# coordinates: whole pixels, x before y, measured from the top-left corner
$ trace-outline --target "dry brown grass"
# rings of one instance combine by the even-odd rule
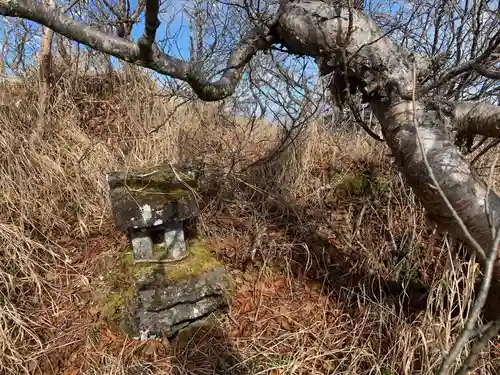
[[[59,73],[43,139],[28,143],[35,114],[36,88],[31,74],[19,83],[3,87],[0,108],[0,294],[0,373],[87,374],[108,374],[157,373],[175,370],[181,373],[211,374],[216,369],[231,367],[232,373],[265,374],[276,368],[279,374],[431,374],[437,369],[442,351],[448,349],[464,323],[476,270],[473,261],[455,259],[447,239],[431,239],[418,204],[388,160],[387,150],[359,133],[335,134],[312,122],[293,147],[272,162],[246,171],[244,167],[274,146],[279,132],[262,122],[252,123],[223,115],[218,104],[190,104],[179,109],[173,117],[164,95],[147,77],[137,74],[128,79],[118,73],[103,82]],[[173,348],[161,343],[138,343],[124,338],[109,330],[93,309],[93,294],[100,275],[115,264],[125,239],[113,229],[104,181],[105,172],[122,166],[149,166],[168,161],[176,162],[201,158],[209,172],[211,189],[203,193],[201,231],[216,244],[218,255],[233,271],[238,286],[230,317],[221,324],[220,330],[186,348]],[[474,374],[498,373],[500,362],[498,350],[493,346],[480,359]]]

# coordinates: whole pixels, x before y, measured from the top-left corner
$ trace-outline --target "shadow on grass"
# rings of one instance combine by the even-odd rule
[[[226,375],[232,374],[237,375],[248,375],[252,374],[251,369],[246,365],[238,351],[229,341],[225,333],[218,327],[213,324],[204,327],[188,334],[184,337],[180,336],[173,343],[173,353],[175,357],[174,366],[172,373],[174,375],[207,375],[211,374]]]
[[[290,268],[297,279],[305,279],[321,285],[325,293],[329,295],[340,295],[343,289],[349,289],[350,293],[358,294],[365,299],[395,307],[397,313],[401,314],[410,323],[418,313],[426,310],[428,304],[429,288],[418,276],[404,283],[399,280],[388,279],[374,271],[362,266],[366,254],[352,250],[334,243],[318,229],[318,220],[303,213],[308,212],[308,207],[301,207],[281,199],[269,199],[269,195],[252,188],[247,184],[241,184],[238,188],[238,192],[244,195],[237,198],[246,202],[255,214],[265,217],[266,222],[272,230],[278,230],[284,237],[280,241],[289,244],[296,244],[286,257],[286,266]],[[497,319],[500,306],[500,281],[493,281],[482,315],[488,321]],[[459,306],[452,307],[451,318],[457,317]],[[252,266],[254,261],[247,256],[244,266]],[[354,305],[349,313],[356,314],[358,307]],[[479,290],[480,280],[475,285],[476,294]],[[399,258],[405,254],[392,254]],[[278,257],[274,261],[279,262],[284,260]],[[366,195],[363,199],[374,199]],[[465,289],[465,285],[458,286]]]
[[[260,200],[257,193],[253,192],[248,198],[256,211],[266,215],[273,227],[285,235],[284,242],[297,244],[288,254],[287,265],[297,279],[306,279],[321,285],[326,294],[339,296],[343,290],[348,288],[351,293],[362,295],[366,299],[382,303],[394,305],[397,311],[410,320],[418,313],[426,309],[428,293],[426,286],[416,277],[404,287],[398,280],[386,279],[364,266],[364,254],[344,246],[339,246],[338,242],[329,238],[314,225],[314,219],[308,220],[299,213],[306,211],[304,207],[291,206],[283,202],[278,203]]]
[[[236,215],[243,219],[247,216],[259,217],[270,232],[279,232],[278,247],[282,243],[292,249],[285,254],[271,255],[273,266],[284,262],[296,279],[305,279],[320,285],[326,294],[339,296],[347,287],[351,293],[358,293],[366,299],[394,305],[401,314],[411,320],[417,313],[426,309],[428,294],[428,290],[418,277],[410,279],[405,286],[398,280],[384,279],[381,273],[369,269],[366,265],[366,252],[355,246],[345,245],[346,235],[332,226],[327,216],[335,209],[336,203],[320,202],[322,207],[314,213],[314,207],[302,206],[278,193],[272,197],[264,191],[278,191],[282,189],[276,179],[268,176],[253,176],[251,171],[248,182],[240,182],[228,189],[228,185],[218,187],[218,181],[202,194],[206,205],[217,206],[214,201],[223,200],[218,206],[223,211],[228,202],[236,202],[243,207],[235,209]],[[378,161],[361,161],[346,184],[339,189],[339,194],[347,194],[341,200],[352,200],[358,211],[364,203],[371,201],[375,207],[382,207],[385,203],[378,201],[381,185],[378,178],[381,166]],[[256,258],[250,260],[250,254],[240,255],[238,261],[226,258],[223,260],[240,268],[255,265]],[[237,228],[236,232],[255,231],[255,228]],[[275,186],[258,186],[261,181],[269,182]],[[402,254],[391,254],[399,259]],[[264,246],[267,239],[263,237],[262,241]],[[264,258],[270,254],[259,254]],[[330,226],[328,230],[322,230],[326,226]],[[379,249],[367,249],[375,252]],[[395,267],[389,264],[389,268]],[[354,198],[350,195],[352,191]]]

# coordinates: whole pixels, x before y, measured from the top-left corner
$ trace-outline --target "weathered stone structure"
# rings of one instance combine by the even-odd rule
[[[106,305],[107,316],[126,332],[137,338],[146,339],[158,337],[174,338],[180,332],[204,325],[212,314],[221,312],[227,304],[227,289],[228,285],[224,268],[216,259],[206,244],[197,239],[186,238],[184,230],[185,221],[195,219],[199,213],[196,197],[200,172],[192,167],[174,167],[167,165],[140,171],[121,171],[110,173],[107,177],[112,208],[116,227],[129,234],[131,249],[124,252],[121,270],[115,270],[115,277],[121,280],[107,298]]]
[[[194,193],[197,186],[197,171],[190,168],[178,171],[169,165],[152,168],[139,172],[123,171],[115,172],[108,174],[108,183],[110,190],[110,196],[116,227],[121,230],[128,231],[132,244],[134,261],[166,260],[177,260],[186,256],[184,233],[182,224],[184,220],[195,218],[198,214],[198,208]],[[163,238],[165,251],[153,253],[153,236],[160,234]]]

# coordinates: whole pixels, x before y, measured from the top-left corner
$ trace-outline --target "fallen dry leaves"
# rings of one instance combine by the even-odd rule
[[[259,278],[256,274],[246,276],[238,287],[233,302],[230,336],[234,338],[243,337],[258,333],[286,331],[291,332],[297,331],[312,322],[323,320],[323,312],[325,305],[331,305],[327,298],[311,288],[307,283],[294,280],[292,282],[282,275],[274,274]]]

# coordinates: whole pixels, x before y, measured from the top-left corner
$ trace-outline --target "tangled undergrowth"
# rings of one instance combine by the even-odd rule
[[[432,374],[462,328],[470,302],[477,267],[474,262],[457,256],[448,238],[432,237],[421,209],[399,173],[393,167],[385,147],[354,131],[348,134],[325,129],[312,120],[292,146],[273,160],[254,168],[244,168],[274,147],[280,136],[278,129],[261,121],[248,122],[222,111],[223,104],[189,103],[172,114],[172,106],[166,104],[166,96],[146,75],[114,73],[104,78],[60,74],[55,77],[43,138],[30,142],[37,95],[33,73],[13,83],[3,83],[0,107],[0,276],[0,374],[102,374],[171,373],[310,374],[368,374],[373,375]],[[102,322],[92,301],[96,281],[116,264],[126,239],[113,228],[104,178],[107,171],[124,166],[145,166],[200,159],[208,170],[209,186],[202,192],[200,229],[237,281],[237,290],[228,319],[220,322],[220,328],[180,349],[164,342],[136,342],[118,335]],[[475,374],[499,373],[500,353],[493,344],[477,363]]]

